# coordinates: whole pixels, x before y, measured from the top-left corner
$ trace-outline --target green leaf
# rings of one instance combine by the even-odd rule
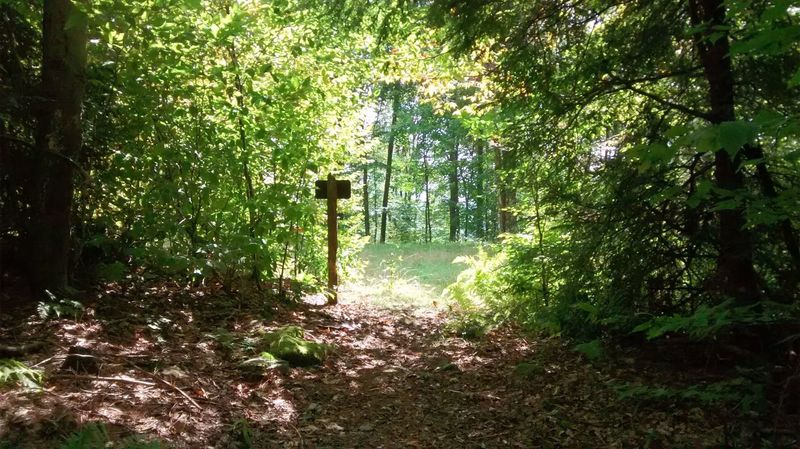
[[[596,339],[591,341],[579,344],[573,347],[574,350],[583,354],[590,360],[595,360],[599,358],[603,355],[603,349],[599,340]]]
[[[798,69],[790,79],[788,82],[788,87],[793,88],[799,86],[800,86],[800,69]]]
[[[717,136],[717,132],[713,126],[704,126],[696,129],[691,133],[677,140],[676,145],[682,145],[693,146],[699,152],[713,152],[719,149]]]
[[[712,211],[732,210],[740,207],[741,203],[737,198],[731,198],[718,202],[712,209]]]
[[[785,121],[784,115],[774,111],[763,111],[757,114],[753,121],[757,125],[760,127],[770,127],[781,124]]]
[[[64,27],[64,31],[68,31],[74,28],[85,29],[88,25],[88,15],[84,12],[76,8],[72,8],[66,21]]]
[[[718,125],[718,139],[719,145],[733,157],[737,154],[743,146],[752,140],[756,134],[756,127],[750,123],[742,121],[732,121],[730,122],[724,122]]]
[[[664,136],[670,139],[674,139],[685,135],[689,132],[689,128],[681,125],[676,125],[678,126],[674,126],[665,132]]]
[[[640,161],[647,166],[660,164],[671,160],[677,151],[677,147],[669,147],[662,143],[645,144],[635,146],[626,152],[630,156]]]

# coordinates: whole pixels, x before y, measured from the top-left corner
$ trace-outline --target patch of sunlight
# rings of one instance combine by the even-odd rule
[[[433,288],[424,286],[414,279],[398,278],[377,280],[371,284],[359,282],[348,283],[343,286],[340,295],[345,298],[358,302],[367,302],[378,307],[394,309],[417,309],[421,308],[428,309],[440,307],[440,295],[435,292]]]
[[[383,308],[411,310],[423,312],[446,307],[447,302],[443,293],[445,287],[454,282],[459,274],[465,267],[461,264],[455,264],[454,260],[460,256],[474,254],[477,247],[472,244],[454,243],[410,244],[371,244],[366,246],[361,255],[363,265],[360,271],[340,288],[340,300],[366,303]]]

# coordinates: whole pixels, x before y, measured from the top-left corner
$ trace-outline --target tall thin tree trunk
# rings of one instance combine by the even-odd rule
[[[448,177],[450,198],[449,196],[449,241],[457,241],[459,237],[459,209],[458,162],[459,142],[457,138],[448,154],[448,160],[450,164],[450,168]]]
[[[392,109],[392,116],[390,125],[388,146],[387,153],[387,159],[385,180],[381,216],[380,243],[386,243],[386,229],[388,213],[388,205],[391,182],[392,164],[392,160],[395,143],[395,128],[400,105],[400,91],[396,86],[393,92]]]
[[[483,142],[480,141],[476,143],[475,150],[475,161],[476,165],[475,176],[475,188],[476,192],[475,199],[475,212],[474,216],[475,226],[475,236],[479,239],[485,239],[485,215],[484,196],[485,198],[484,185],[483,161],[484,155]]]
[[[430,198],[430,170],[427,149],[423,154],[424,187],[425,193],[425,232],[424,241],[429,244],[432,240],[431,223]]]
[[[689,0],[690,13],[694,25],[704,24],[707,29],[702,39],[697,39],[697,49],[709,87],[709,101],[711,109],[711,122],[717,124],[735,120],[734,95],[734,81],[726,23],[726,11],[722,0]],[[719,250],[716,267],[716,277],[717,289],[722,295],[732,297],[743,303],[756,301],[761,295],[759,289],[759,279],[753,264],[753,250],[752,235],[745,227],[744,211],[741,206],[717,211],[718,223],[718,238]],[[714,152],[715,186],[727,192],[736,192],[744,187],[743,175],[740,170],[741,151],[732,156],[724,148]]]
[[[379,214],[378,199],[379,195],[376,194],[372,196],[373,205],[372,203],[372,219],[373,223],[372,230],[372,241],[377,243],[378,239],[379,219]],[[373,174],[373,192],[378,192],[379,184],[377,180],[377,175]]]
[[[495,165],[497,173],[498,187],[498,225],[500,233],[511,233],[516,231],[516,218],[509,208],[513,206],[516,199],[516,195],[512,185],[512,176],[511,169],[513,168],[514,156],[511,152],[507,151],[504,152],[500,147],[495,147]]]
[[[238,118],[238,127],[240,146],[242,153],[242,169],[246,187],[245,191],[247,204],[248,218],[248,229],[250,237],[255,241],[255,229],[257,220],[254,201],[254,187],[249,165],[249,150],[247,137],[243,118],[247,111],[247,107],[244,98],[244,86],[239,71],[238,59],[235,45],[232,41],[229,48],[231,60],[231,65],[235,76],[234,81],[237,94],[236,103],[239,109]],[[252,253],[253,264],[251,277],[255,281],[260,282],[260,271],[258,265],[258,253]]]
[[[370,236],[370,221],[369,198],[368,169],[368,164],[365,162],[363,166],[362,180],[363,184],[363,190],[362,194],[363,198],[364,222],[364,235],[368,237]]]
[[[792,265],[784,282],[783,289],[787,292],[793,291],[800,280],[800,248],[798,245],[797,235],[791,222],[788,218],[784,218],[778,224],[780,233],[790,257]],[[756,178],[758,179],[762,192],[769,198],[776,198],[778,194],[775,184],[764,160],[764,156],[763,149],[759,146],[746,145],[745,148],[745,155],[750,160],[757,161],[756,166]]]
[[[537,166],[532,175],[533,185],[532,200],[533,198],[535,226],[537,235],[541,274],[540,276],[543,305],[549,306],[549,294],[548,271],[547,258],[545,257],[544,238],[544,228],[543,217],[541,213],[540,204],[539,179],[539,167]]]
[[[45,0],[43,14],[41,95],[42,103],[38,111],[38,127],[36,133],[37,163],[36,177],[32,194],[33,218],[30,245],[30,276],[34,289],[40,292],[46,290],[53,292],[62,290],[68,285],[71,222],[70,218],[74,191],[73,174],[81,155],[82,141],[81,113],[86,81],[85,69],[86,63],[87,27],[84,13],[78,10],[70,0]]]
[[[462,229],[463,239],[466,241],[468,237],[468,233],[470,221],[470,216],[469,212],[470,204],[470,194],[467,171],[466,165],[460,167],[459,171],[460,175],[460,182],[463,187],[465,201],[464,202],[463,213],[460,214],[460,226]]]

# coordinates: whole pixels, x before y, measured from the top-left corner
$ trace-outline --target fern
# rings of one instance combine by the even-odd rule
[[[27,389],[37,390],[41,389],[41,384],[43,380],[43,373],[41,370],[33,369],[21,362],[11,359],[0,359],[0,385],[4,385],[12,383],[16,383],[20,384]]]
[[[59,299],[54,295],[48,291],[46,291],[50,299],[48,302],[39,302],[37,306],[37,312],[40,318],[44,320],[53,319],[59,319],[63,316],[70,316],[73,320],[78,321],[83,317],[85,310],[84,305],[77,301],[66,299]]]
[[[632,332],[645,332],[648,339],[654,339],[670,333],[683,333],[695,339],[701,340],[710,337],[731,326],[742,325],[768,324],[791,319],[797,313],[794,307],[767,301],[763,301],[753,305],[734,307],[731,299],[712,307],[702,305],[691,315],[685,316],[677,315],[656,317],[635,327]]]
[[[58,449],[104,449],[110,440],[105,425],[101,423],[88,423],[72,434],[68,436]]]

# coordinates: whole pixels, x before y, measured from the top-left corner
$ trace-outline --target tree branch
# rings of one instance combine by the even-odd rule
[[[673,109],[695,117],[710,121],[712,117],[710,113],[694,109],[662,98],[656,95],[636,87],[632,83],[628,84],[625,80],[621,80],[617,79],[616,81],[620,83],[623,87],[625,89],[645,97],[671,109]]]

